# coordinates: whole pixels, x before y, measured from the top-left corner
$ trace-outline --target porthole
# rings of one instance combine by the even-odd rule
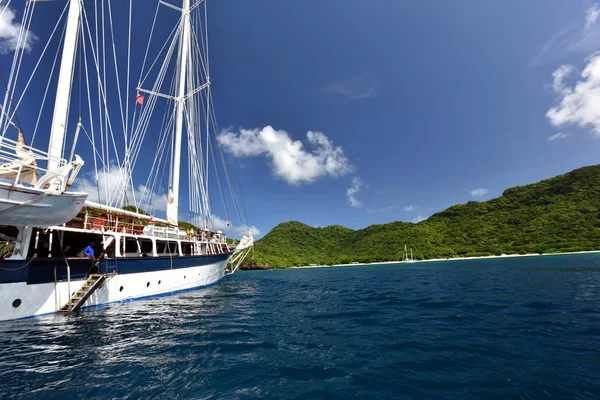
[[[75,293],[74,291],[71,295],[71,297],[73,297]]]
[[[159,286],[161,284],[161,280],[159,280],[158,283]]]
[[[186,279],[186,276],[184,276],[184,279]]]
[[[147,287],[151,286],[150,285],[150,282],[147,282]]]
[[[122,285],[119,289],[120,292],[122,292],[124,288]]]
[[[18,308],[22,303],[21,299],[16,299],[12,302],[12,306],[15,308]]]

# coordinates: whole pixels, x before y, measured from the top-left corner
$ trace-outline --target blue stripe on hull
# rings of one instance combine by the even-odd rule
[[[56,281],[67,281],[67,261],[70,268],[70,280],[87,279],[93,262],[86,258],[70,258],[66,260],[62,258],[36,258],[27,260],[0,260],[0,284],[9,283],[25,282],[31,284],[51,283],[55,282],[55,270],[56,272]],[[119,274],[128,274],[176,269],[200,266],[216,263],[227,259],[232,253],[222,253],[224,254],[195,256],[123,258],[103,259],[100,265],[100,273],[115,272]]]

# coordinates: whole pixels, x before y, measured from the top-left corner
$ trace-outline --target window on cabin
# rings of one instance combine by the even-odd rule
[[[161,255],[179,255],[178,246],[177,242],[173,241],[163,242],[165,241],[158,241],[158,239],[156,243],[157,249],[157,254]]]
[[[50,251],[49,247],[50,247],[49,241],[50,231],[45,231],[45,234],[43,230],[38,230],[39,234],[39,237],[37,245],[37,249],[35,248],[36,240],[36,233],[33,233],[31,238],[29,251],[28,253],[28,257],[33,257],[34,254],[37,254],[37,257],[41,258],[45,258],[49,256]]]
[[[174,255],[178,255],[178,249],[177,242],[170,241],[168,242],[169,248],[168,253]]]
[[[108,236],[105,238],[106,242],[110,242],[110,244],[106,250],[103,252],[105,252],[105,256],[109,258],[114,258],[115,256],[115,251],[116,247],[115,245],[116,241],[111,237]]]
[[[182,245],[182,251],[183,255],[189,256],[192,255],[192,243],[190,243],[182,242],[181,247]]]
[[[152,241],[148,239],[139,239],[139,241],[141,249],[142,256],[152,256]]]
[[[134,238],[126,237],[125,240],[125,253],[138,253],[138,247],[137,240]]]

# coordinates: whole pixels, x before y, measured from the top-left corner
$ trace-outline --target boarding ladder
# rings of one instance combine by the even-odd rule
[[[106,279],[113,276],[115,274],[91,274],[88,279],[84,282],[82,286],[78,291],[73,294],[68,303],[63,306],[58,312],[68,313],[72,312],[77,311],[94,292],[97,289],[101,286]]]

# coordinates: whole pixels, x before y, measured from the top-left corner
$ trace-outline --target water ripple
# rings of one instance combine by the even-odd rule
[[[233,399],[270,398],[275,399],[420,398],[600,398],[600,257],[595,254],[439,263],[245,272],[212,288],[174,296],[114,305],[73,315],[57,315],[0,324],[0,398]]]

